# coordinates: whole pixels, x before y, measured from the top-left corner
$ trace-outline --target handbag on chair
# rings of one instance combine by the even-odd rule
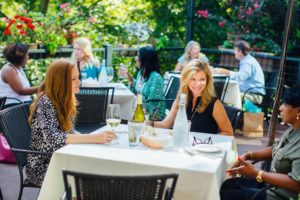
[[[11,149],[8,143],[7,142],[6,138],[1,134],[3,133],[0,133],[0,162],[7,163],[16,163],[16,161]]]

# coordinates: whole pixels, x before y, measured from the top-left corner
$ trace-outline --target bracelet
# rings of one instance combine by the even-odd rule
[[[254,160],[253,155],[254,154],[250,151],[248,151],[247,154],[249,154],[251,158],[251,160]]]

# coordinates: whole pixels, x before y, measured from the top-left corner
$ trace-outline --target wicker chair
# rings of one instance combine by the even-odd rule
[[[31,140],[31,129],[28,122],[28,105],[24,104],[20,104],[12,107],[7,108],[1,111],[0,112],[0,126],[2,127],[4,135],[6,138],[13,152],[16,159],[20,177],[20,188],[18,198],[20,200],[22,196],[23,188],[26,187],[31,187],[38,188],[40,187],[30,183],[26,177],[24,180],[23,171],[24,167],[26,166],[28,153],[32,154],[45,155],[49,155],[49,153],[38,152],[36,151],[31,151],[29,147]]]
[[[63,171],[63,175],[67,198],[71,200],[72,193],[68,177],[73,177],[75,181],[76,195],[77,200],[96,200],[94,199],[101,200],[160,200],[164,197],[165,200],[171,200],[173,196],[175,190],[178,174],[155,175],[151,176],[113,176],[99,175],[89,174],[67,171]],[[166,182],[170,183],[171,187],[166,188]]]
[[[225,95],[227,91],[227,89],[229,82],[229,76],[215,76],[213,77],[215,90],[216,94],[216,96],[223,104],[225,96]]]
[[[106,121],[106,114],[107,106],[109,102],[112,103],[113,101],[114,91],[114,87],[95,87],[87,88],[89,87],[84,87],[80,89],[80,93],[75,95],[77,96],[76,97],[78,102],[78,113],[76,121],[76,129],[80,131],[83,130],[88,130],[85,128],[90,127],[92,127],[92,129],[97,129],[105,125]]]

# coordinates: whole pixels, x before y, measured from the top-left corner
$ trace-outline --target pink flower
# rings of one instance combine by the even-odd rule
[[[200,17],[207,18],[208,18],[208,14],[209,16],[208,10],[198,10],[197,13]]]
[[[237,16],[239,20],[240,20],[244,17],[240,14],[237,15],[239,16]]]
[[[88,22],[92,23],[96,22],[96,18],[94,17],[90,17],[89,19],[88,17]]]
[[[252,13],[252,9],[251,8],[247,8],[249,9],[244,13],[248,16],[250,16]]]
[[[222,28],[224,28],[225,24],[225,22],[223,21],[221,22],[219,22],[218,25]]]
[[[60,9],[63,9],[69,6],[69,3],[65,3],[60,5]]]
[[[256,2],[253,6],[255,10],[259,9],[260,7],[261,6],[257,3]]]

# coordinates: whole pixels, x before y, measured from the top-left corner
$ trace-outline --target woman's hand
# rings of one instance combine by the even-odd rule
[[[109,143],[116,138],[116,136],[114,132],[112,131],[103,131],[103,132],[96,134],[95,135],[96,139],[95,143],[100,144]]]
[[[256,177],[258,172],[255,167],[254,167],[250,161],[246,161],[245,156],[241,157],[238,158],[238,160],[229,171],[228,169],[227,171],[230,175],[234,177],[238,174],[245,176],[252,177]]]

